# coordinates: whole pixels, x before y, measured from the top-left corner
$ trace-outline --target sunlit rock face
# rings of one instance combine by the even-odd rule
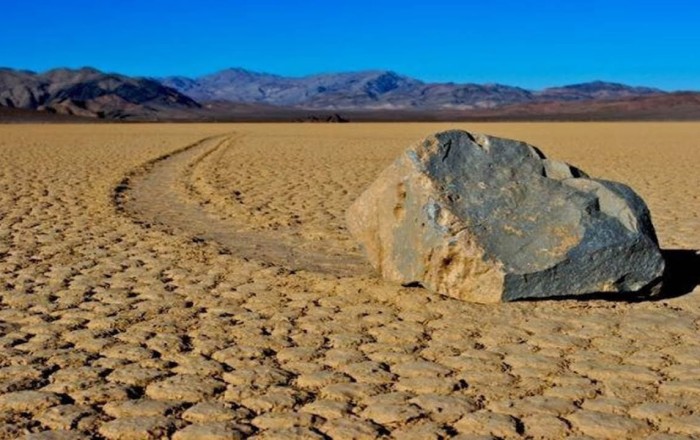
[[[404,284],[416,284],[459,299],[478,302],[491,302],[604,293],[621,295],[658,290],[664,265],[647,205],[632,189],[620,183],[591,178],[583,172],[567,164],[546,158],[540,150],[523,142],[454,130],[433,134],[407,150],[377,178],[349,209],[347,219],[350,232],[362,244],[371,263],[385,278]]]

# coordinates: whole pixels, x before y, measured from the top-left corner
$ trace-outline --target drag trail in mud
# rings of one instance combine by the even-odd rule
[[[195,241],[211,241],[221,246],[224,250],[242,258],[284,267],[294,271],[304,270],[342,276],[366,274],[370,269],[359,254],[329,253],[322,245],[314,246],[284,234],[273,231],[245,231],[244,226],[223,218],[203,208],[205,196],[199,192],[193,181],[194,168],[205,166],[203,159],[220,150],[235,148],[243,135],[234,133],[206,138],[179,150],[150,162],[125,179],[115,190],[115,200],[120,210],[126,213],[143,225],[162,227],[173,233],[189,234]]]

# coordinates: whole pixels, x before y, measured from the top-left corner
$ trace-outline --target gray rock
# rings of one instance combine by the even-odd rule
[[[581,171],[564,163],[547,159],[538,149],[523,142],[454,130],[435,134],[408,149],[354,202],[346,215],[350,232],[363,246],[371,263],[385,278],[404,284],[420,284],[435,291],[468,301],[487,302],[579,295],[607,292],[637,292],[659,288],[664,265],[648,209],[642,199],[630,188],[620,183],[591,178]]]

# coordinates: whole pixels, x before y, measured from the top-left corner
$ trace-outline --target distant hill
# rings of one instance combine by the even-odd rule
[[[670,93],[636,96],[621,99],[571,100],[564,102],[547,102],[513,105],[482,112],[480,116],[512,120],[516,119],[527,120],[537,119],[544,120],[700,120],[700,93],[694,92],[675,92]]]
[[[636,97],[665,94],[662,90],[648,87],[635,87],[622,84],[600,81],[593,81],[593,82],[577,84],[559,87],[554,87],[545,89],[537,94],[540,101],[575,101],[598,100],[617,100]]]
[[[114,73],[105,73],[92,68],[51,70],[43,73],[0,68],[0,122],[32,121],[51,122],[97,119],[123,121],[337,121],[410,120],[414,121],[503,120],[700,120],[700,92],[671,93],[648,87],[638,87],[600,81],[534,90],[498,84],[429,83],[388,71],[371,71],[316,75],[294,78],[236,68],[197,78],[174,76],[160,79],[136,78]]]
[[[161,83],[173,88],[199,101],[221,100],[235,102],[258,103],[314,109],[340,110],[399,109],[433,110],[440,109],[458,109],[462,110],[492,108],[508,105],[552,101],[562,102],[569,101],[626,99],[631,97],[664,94],[662,90],[599,81],[553,88],[537,91],[499,84],[489,84],[427,83],[389,71],[371,71],[316,75],[294,78],[264,73],[254,72],[239,68],[232,68],[217,73],[196,78],[172,77],[160,79]]]
[[[198,103],[189,97],[152,79],[132,78],[124,75],[105,73],[89,68],[80,69],[55,69],[40,74],[32,72],[7,69],[0,69],[0,105],[9,108],[40,110],[51,113],[106,119],[143,120],[176,117],[179,112],[192,110],[201,107]]]
[[[451,109],[431,110],[408,109],[388,111],[364,110],[348,110],[342,114],[353,122],[371,121],[579,121],[700,121],[700,93],[692,92],[676,92],[657,95],[641,96],[631,98],[610,100],[577,100],[553,102],[549,101],[510,105],[484,109],[458,110]]]

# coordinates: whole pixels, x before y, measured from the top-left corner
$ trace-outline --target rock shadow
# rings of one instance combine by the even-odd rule
[[[700,250],[680,249],[668,249],[662,251],[666,266],[663,278],[663,284],[662,289],[659,295],[648,299],[653,300],[658,300],[678,297],[692,292],[700,283]]]
[[[654,302],[679,297],[692,292],[700,283],[700,250],[682,249],[667,249],[661,251],[665,262],[665,269],[661,279],[663,283],[660,291],[654,295],[650,295],[649,290],[633,294],[620,292],[616,293],[605,292],[580,295],[566,295],[544,298],[534,298],[519,300],[517,301],[569,300],[585,301],[590,300],[597,300],[633,303],[647,301]]]

